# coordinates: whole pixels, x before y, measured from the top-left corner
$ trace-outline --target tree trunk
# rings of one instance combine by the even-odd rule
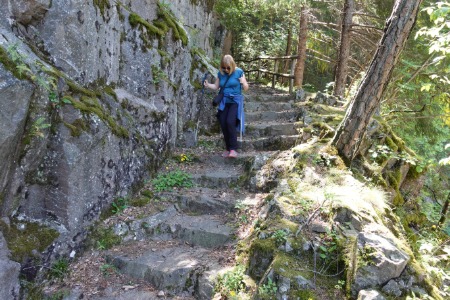
[[[377,50],[368,70],[348,108],[344,119],[338,128],[332,142],[346,163],[349,164],[356,155],[359,145],[363,138],[370,120],[379,105],[391,75],[394,66],[416,21],[419,6],[422,0],[396,0],[392,14],[386,23],[385,29]]]
[[[297,62],[295,67],[294,76],[295,77],[294,82],[294,86],[299,89],[302,87],[304,72],[306,57],[306,52],[307,30],[308,23],[307,16],[308,10],[303,6],[301,10],[300,20],[300,24],[298,42],[297,50],[298,56]]]
[[[352,25],[352,21],[354,10],[354,0],[346,0],[344,6],[344,12],[342,25],[341,30],[340,48],[339,50],[337,66],[336,70],[335,79],[334,95],[342,97],[344,96],[346,82],[348,70],[348,63],[350,54],[351,40],[351,35],[350,30]]]
[[[285,56],[287,56],[291,55],[292,47],[292,25],[290,21],[288,29],[287,43],[286,47]],[[290,60],[286,59],[284,63],[283,73],[289,73],[290,64]],[[282,78],[282,83],[283,83],[288,80],[286,78]]]
[[[231,31],[227,31],[226,35],[225,36],[222,51],[222,55],[229,54],[231,54],[232,39],[232,35]]]
[[[448,212],[450,204],[450,193],[449,193],[443,207],[441,211],[441,215],[440,219],[438,223],[439,224],[441,225],[445,223],[446,219],[446,216]]]

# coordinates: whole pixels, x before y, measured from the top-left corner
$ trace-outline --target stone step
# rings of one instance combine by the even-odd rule
[[[245,112],[247,113],[247,112],[251,113],[263,111],[274,111],[279,112],[283,111],[290,110],[293,108],[293,102],[263,102],[247,101],[249,102],[245,102],[244,107]]]
[[[246,112],[245,117],[246,122],[250,123],[252,122],[263,121],[268,122],[280,120],[296,121],[297,116],[299,112],[292,110],[288,110],[284,111],[279,111],[281,112],[273,111],[264,111],[250,112]]]
[[[259,151],[257,150],[272,151],[280,150],[282,151],[287,150],[301,142],[303,135],[280,135],[278,136],[266,137],[258,138],[254,138],[254,139],[246,137],[242,141],[238,141],[239,147],[241,151]]]
[[[252,102],[290,102],[294,101],[294,96],[293,96],[286,94],[255,94],[251,93],[249,94],[244,94],[245,100],[243,101]]]
[[[125,241],[132,241],[130,240],[142,241],[152,239],[160,239],[164,240],[175,239],[179,239],[193,245],[197,245],[212,248],[222,246],[231,239],[232,232],[232,228],[225,224],[226,220],[225,218],[226,214],[218,215],[187,215],[183,212],[176,209],[174,205],[162,212],[145,218],[144,218],[127,223],[123,222],[118,222],[113,229],[116,235],[123,236]]]
[[[175,206],[172,205],[164,211],[153,215],[126,223],[124,222],[119,222],[115,225],[114,230],[115,234],[122,236],[125,241],[135,240],[136,241],[140,241],[147,240],[154,232],[158,228],[164,223],[175,217],[179,213]]]
[[[164,240],[178,239],[188,243],[189,245],[200,246],[206,248],[216,248],[224,245],[230,241],[234,230],[229,226],[225,224],[225,219],[223,216],[213,215],[209,215],[191,216],[182,214],[174,217],[166,222],[162,223],[154,232],[154,238]]]
[[[246,136],[251,137],[266,137],[270,136],[291,135],[297,135],[299,132],[298,128],[302,127],[304,122],[277,123],[279,122],[266,122],[264,123],[249,123],[246,127]]]
[[[222,192],[219,190],[200,187],[196,187],[174,192],[162,192],[155,195],[161,200],[168,200],[177,202],[181,210],[187,213],[219,214],[225,214],[233,211],[235,199],[230,192]]]
[[[237,187],[246,183],[241,180],[243,173],[244,172],[236,171],[231,172],[227,170],[216,169],[214,170],[207,170],[202,174],[190,174],[195,186],[200,187],[205,187],[214,189],[221,189]]]
[[[117,267],[120,272],[137,279],[144,280],[148,282],[158,289],[174,294],[180,294],[184,293],[195,296],[196,299],[212,299],[215,276],[219,270],[223,268],[218,261],[222,258],[227,258],[229,253],[225,250],[212,252],[204,248],[166,242],[154,242],[141,247],[146,250],[139,251],[135,254],[122,255],[123,251],[119,248],[113,249],[106,254],[107,261]]]

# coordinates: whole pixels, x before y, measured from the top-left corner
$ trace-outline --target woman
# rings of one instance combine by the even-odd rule
[[[239,155],[236,151],[238,146],[237,139],[237,130],[244,132],[244,119],[243,102],[244,98],[242,94],[242,89],[248,90],[249,86],[246,80],[243,70],[237,67],[232,55],[224,55],[221,61],[220,69],[217,77],[214,83],[209,83],[205,80],[204,85],[208,88],[214,90],[222,89],[224,96],[221,102],[218,106],[218,117],[223,134],[226,147],[226,151],[221,155],[224,157],[235,158]]]

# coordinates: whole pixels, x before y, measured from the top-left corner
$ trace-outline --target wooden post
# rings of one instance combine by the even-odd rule
[[[259,71],[261,68],[261,59],[258,59],[257,70],[258,68],[257,75],[257,81],[260,80],[261,76],[261,72]]]
[[[294,80],[294,70],[296,63],[296,59],[291,59],[290,72],[288,73],[292,76],[289,79],[289,93],[291,93],[293,92]]]
[[[277,75],[276,75],[278,67],[278,65],[279,61],[277,60],[275,60],[274,63],[274,71],[273,71],[274,73],[272,77],[272,88],[275,88],[275,84],[277,79]]]

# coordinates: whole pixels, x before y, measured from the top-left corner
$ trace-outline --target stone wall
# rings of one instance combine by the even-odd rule
[[[2,60],[0,68],[0,195],[2,216],[40,222],[59,231],[61,236],[50,248],[48,255],[76,252],[87,228],[115,198],[128,195],[155,170],[173,145],[182,139],[187,123],[198,122],[200,103],[199,92],[195,85],[210,66],[207,57],[212,57],[213,51],[209,37],[214,35],[215,20],[207,1],[174,1],[162,7],[155,0],[111,1],[71,0],[53,1],[3,1],[0,12],[5,17],[0,22],[0,41]],[[150,31],[155,26],[166,31],[161,35]],[[163,18],[161,9],[174,19],[169,21]],[[28,68],[19,75],[16,68],[20,65]],[[20,54],[20,60],[14,60],[14,54]]]

